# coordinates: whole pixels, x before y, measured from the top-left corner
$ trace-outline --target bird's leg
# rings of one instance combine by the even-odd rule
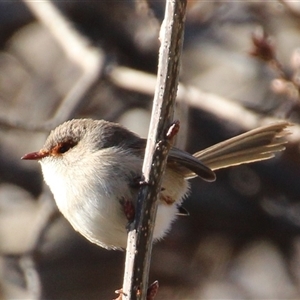
[[[119,201],[122,206],[124,213],[129,223],[129,224],[133,222],[135,217],[135,209],[134,205],[132,201],[127,199],[123,197]],[[126,227],[128,227],[127,225]]]
[[[144,175],[138,176],[133,177],[132,181],[129,183],[130,187],[137,188],[139,188],[144,185],[148,185],[149,183],[145,181],[144,177],[142,176]]]

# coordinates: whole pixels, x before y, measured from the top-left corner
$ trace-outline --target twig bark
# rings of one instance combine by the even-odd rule
[[[157,196],[161,188],[161,183],[162,175],[165,169],[168,152],[170,148],[170,140],[174,135],[168,136],[168,132],[173,118],[175,101],[177,91],[180,57],[182,48],[184,23],[186,6],[186,0],[167,0],[166,5],[165,19],[162,26],[160,39],[161,43],[159,58],[158,72],[148,139],[143,167],[143,171],[144,179],[146,184],[142,186],[138,197],[135,220],[133,225],[133,229],[129,231],[128,240],[123,289],[123,299],[147,299],[148,278],[151,258],[153,231],[156,217],[157,205]]]

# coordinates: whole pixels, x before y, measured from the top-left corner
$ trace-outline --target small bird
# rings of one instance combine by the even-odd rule
[[[74,119],[61,124],[51,132],[41,150],[24,155],[21,159],[38,160],[41,164],[43,176],[54,196],[57,205],[60,211],[76,230],[93,243],[108,249],[122,249],[126,247],[128,217],[124,209],[128,203],[135,207],[139,186],[138,182],[142,177],[142,167],[146,141],[127,129],[118,124],[102,120],[82,119]],[[217,144],[204,150],[197,152],[192,155],[173,146],[169,153],[166,170],[163,176],[161,191],[159,195],[157,215],[154,231],[154,240],[161,239],[168,231],[179,213],[179,209],[189,190],[189,184],[188,179],[198,176],[207,181],[215,181],[215,170],[241,164],[264,160],[274,157],[274,153],[285,149],[288,122],[283,121],[255,129]]]

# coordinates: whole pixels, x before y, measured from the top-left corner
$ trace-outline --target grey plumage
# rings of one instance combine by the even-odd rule
[[[127,234],[126,230],[127,220],[123,208],[125,202],[135,204],[138,189],[133,184],[137,177],[142,177],[142,165],[146,141],[120,125],[102,120],[79,119],[65,122],[52,131],[47,139],[43,148],[39,151],[25,155],[23,159],[38,159],[41,164],[44,177],[53,194],[58,207],[74,228],[92,242],[109,249],[120,249],[126,246]],[[173,147],[170,151],[166,170],[163,177],[162,189],[158,197],[159,201],[156,222],[154,229],[154,239],[160,239],[169,231],[172,223],[178,214],[178,209],[189,191],[188,178],[198,176],[207,181],[215,180],[215,170],[235,165],[272,158],[276,152],[284,150],[286,142],[285,137],[289,123],[283,121],[275,124],[264,126],[220,143],[192,155],[182,150]]]

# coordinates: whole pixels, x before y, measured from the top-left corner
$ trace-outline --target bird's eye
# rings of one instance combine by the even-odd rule
[[[75,145],[71,143],[64,143],[60,145],[59,146],[57,149],[57,153],[62,154],[66,152]]]

